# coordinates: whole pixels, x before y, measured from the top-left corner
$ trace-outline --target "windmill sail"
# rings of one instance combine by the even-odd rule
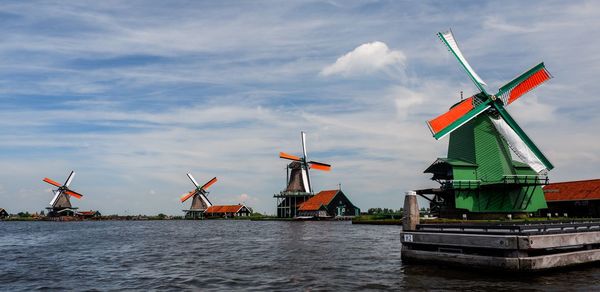
[[[496,129],[501,135],[511,149],[522,161],[530,166],[535,172],[539,173],[548,168],[544,164],[534,153],[527,145],[511,127],[501,118],[498,119],[490,118]]]
[[[442,33],[438,33],[438,35],[442,41],[448,48],[458,60],[461,65],[475,84],[480,90],[481,92],[485,92],[485,89],[482,87],[487,85],[473,69],[465,58],[460,49],[451,31],[449,31]]]
[[[483,103],[475,107],[474,104],[474,97],[470,97],[453,107],[447,112],[427,122],[429,128],[435,139],[439,140],[475,117],[486,110],[491,107],[487,103]]]
[[[545,67],[543,62],[542,62],[517,77],[500,88],[498,93],[496,95],[507,105],[513,102],[520,97],[531,90],[548,80],[552,77]]]
[[[49,205],[53,206],[56,202],[58,198],[58,197],[61,193],[61,191],[59,190],[55,191],[53,191],[55,195],[54,196],[51,200],[49,204]]]

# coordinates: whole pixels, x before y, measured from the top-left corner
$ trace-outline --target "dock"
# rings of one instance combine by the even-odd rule
[[[403,262],[430,262],[469,266],[475,268],[485,268],[512,271],[538,271],[600,261],[600,220],[583,222],[563,222],[517,223],[513,224],[499,223],[484,223],[418,224],[415,231],[403,231],[401,235],[402,249],[401,254]]]
[[[404,208],[403,229],[400,236],[402,246],[401,251],[402,261],[406,263],[433,263],[506,271],[525,271],[532,272],[560,268],[589,263],[600,262],[600,219],[528,221],[496,221],[484,222],[464,220],[459,222],[441,223],[429,221],[420,222],[415,192],[408,192],[405,198]]]

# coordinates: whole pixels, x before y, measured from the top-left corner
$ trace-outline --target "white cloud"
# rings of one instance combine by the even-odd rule
[[[336,75],[337,74],[344,76],[358,75],[367,74],[382,70],[388,67],[396,67],[401,68],[405,66],[406,56],[402,51],[396,50],[390,50],[386,44],[379,41],[368,43],[366,43],[359,46],[350,52],[338,58],[335,63],[325,67],[321,70],[320,74],[324,76]]]

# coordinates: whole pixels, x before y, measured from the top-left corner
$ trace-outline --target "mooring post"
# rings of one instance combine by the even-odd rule
[[[413,191],[408,191],[410,192],[406,192],[404,203],[403,216],[403,231],[416,230],[416,227],[419,222],[419,212],[416,194],[417,193]]]

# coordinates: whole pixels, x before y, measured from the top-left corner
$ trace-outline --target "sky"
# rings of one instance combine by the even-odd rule
[[[600,139],[595,134],[600,123],[598,98],[600,70],[600,2],[587,1],[22,1],[0,2],[0,207],[12,213],[43,210],[52,197],[51,186],[41,181],[45,177],[63,182],[71,170],[77,171],[71,187],[85,196],[72,202],[82,210],[99,210],[104,214],[180,214],[190,203],[182,204],[178,198],[194,188],[185,173],[191,172],[201,184],[216,176],[219,181],[210,188],[209,198],[216,204],[245,204],[262,213],[275,214],[274,194],[284,189],[286,161],[278,158],[279,150],[298,156],[301,152],[300,130],[307,133],[308,159],[332,164],[332,172],[312,172],[311,181],[315,191],[340,188],[363,210],[373,207],[400,209],[405,191],[438,186],[422,171],[447,152],[447,138],[435,141],[425,122],[444,112],[463,95],[476,94],[476,88],[435,34],[451,28],[467,60],[493,91],[542,60],[555,77],[506,108],[556,167],[549,174],[551,182],[600,178]]]

